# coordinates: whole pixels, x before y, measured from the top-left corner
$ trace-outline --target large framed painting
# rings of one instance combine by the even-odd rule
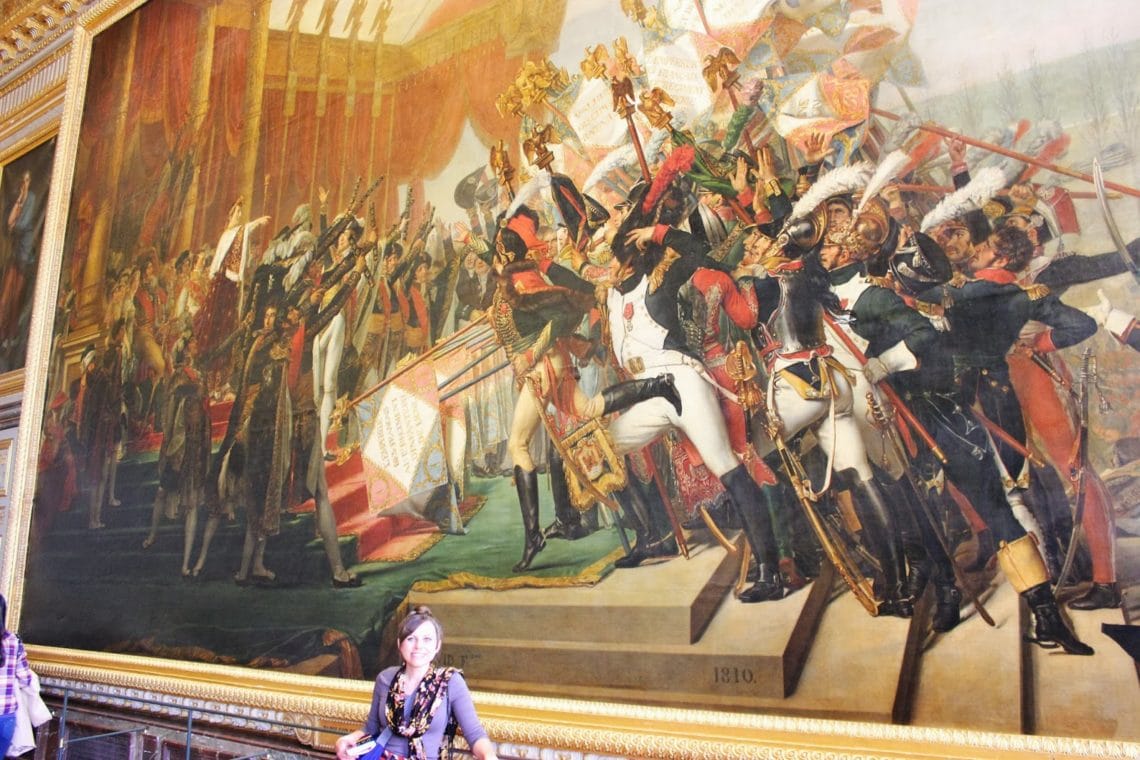
[[[55,148],[55,137],[49,137],[17,157],[7,160],[0,171],[0,191],[3,197],[5,233],[0,248],[0,271],[4,282],[0,287],[0,370],[1,375],[11,375],[24,367],[39,257],[46,211],[46,202]]]
[[[413,605],[430,605],[446,629],[440,663],[462,667],[498,739],[616,755],[739,756],[810,744],[837,753],[905,753],[918,742],[955,757],[1039,751],[1129,754],[1140,736],[1136,625],[1140,557],[1137,312],[1140,16],[1125,0],[1087,4],[1050,0],[1028,10],[977,1],[481,0],[154,0],[100,3],[78,22],[46,213],[44,264],[30,324],[0,323],[39,359],[27,372],[5,561],[18,629],[46,675],[280,707],[348,725],[362,716],[372,679],[396,659],[395,624]],[[3,167],[4,212],[46,197],[52,148],[50,143]],[[12,232],[0,256],[18,256]]]

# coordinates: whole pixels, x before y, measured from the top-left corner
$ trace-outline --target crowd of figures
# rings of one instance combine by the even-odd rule
[[[944,632],[959,624],[963,593],[977,574],[997,565],[1034,613],[1033,641],[1074,654],[1093,654],[1070,630],[1053,593],[1072,563],[1073,514],[1066,488],[1074,494],[1087,543],[1093,584],[1068,606],[1087,611],[1121,604],[1115,573],[1113,510],[1108,491],[1087,462],[1087,368],[1077,380],[1057,351],[1080,344],[1103,324],[1123,342],[1135,345],[1134,320],[1104,299],[1087,313],[1063,304],[1058,295],[1068,286],[1128,272],[1140,242],[1103,255],[1075,255],[1065,250],[1043,191],[1023,182],[1004,188],[991,170],[971,179],[963,142],[949,143],[949,172],[958,191],[925,213],[897,183],[906,154],[828,167],[824,135],[809,139],[795,176],[782,176],[772,150],[723,156],[675,131],[672,150],[611,209],[602,209],[559,174],[551,178],[572,238],[564,249],[543,238],[541,215],[517,199],[502,217],[493,241],[493,267],[499,279],[490,319],[512,362],[519,391],[508,441],[525,538],[517,573],[526,570],[551,537],[574,539],[585,530],[565,491],[565,478],[588,477],[588,463],[562,462],[557,444],[550,465],[557,520],[544,531],[538,525],[538,484],[528,445],[547,413],[603,423],[615,454],[626,457],[629,478],[611,497],[637,535],[636,545],[615,564],[622,569],[676,553],[685,528],[740,526],[757,561],[740,602],[779,600],[817,572],[820,547],[872,614],[908,617],[928,585],[934,589],[933,629]],[[602,353],[617,380],[593,394],[582,388],[580,366]],[[710,191],[695,175],[719,158],[734,192]],[[672,520],[670,501],[682,503],[692,518],[683,527]],[[676,443],[656,458],[645,448],[666,434]],[[968,565],[955,564],[960,543],[976,545]],[[668,480],[657,470],[662,459],[671,463]]]
[[[1061,302],[1065,287],[1127,271],[1121,254],[1075,255],[1066,250],[1042,187],[1022,183],[1003,188],[985,169],[972,179],[963,143],[949,143],[949,175],[960,190],[932,209],[900,187],[899,161],[829,163],[828,141],[820,132],[804,150],[723,151],[674,131],[642,178],[607,207],[545,168],[515,196],[508,175],[489,179],[497,218],[447,224],[427,205],[414,230],[407,212],[387,232],[355,215],[367,192],[329,222],[324,189],[269,240],[268,217],[251,220],[237,201],[217,242],[164,259],[154,252],[114,262],[105,297],[103,340],[83,348],[79,375],[49,403],[40,468],[41,529],[50,528],[49,514],[84,499],[91,531],[104,528],[104,508],[118,506],[117,471],[129,442],[155,442],[158,489],[144,550],[154,545],[163,518],[184,522],[183,576],[200,576],[219,525],[244,510],[245,538],[236,583],[274,583],[264,555],[284,511],[310,498],[334,586],[360,585],[341,557],[325,469],[348,445],[345,405],[458,329],[485,320],[506,353],[513,382],[505,395],[470,387],[468,472],[513,476],[522,521],[523,550],[514,572],[525,572],[549,540],[583,538],[599,503],[611,505],[636,537],[619,569],[675,554],[686,531],[741,529],[756,561],[743,604],[783,598],[819,572],[821,557],[845,565],[853,588],[872,614],[909,616],[928,585],[934,589],[934,629],[946,632],[959,622],[966,576],[998,566],[1035,613],[1034,640],[1075,654],[1092,654],[1064,622],[1051,587],[1062,573],[1073,527],[1069,490],[1080,500],[1093,584],[1071,609],[1119,606],[1113,554],[1113,509],[1106,487],[1081,458],[1081,419],[1074,376],[1057,351],[1086,341],[1101,324],[1134,348],[1140,336],[1131,317],[1103,301],[1087,314]],[[591,463],[576,460],[562,440],[589,423],[596,425],[624,475],[613,489],[591,482]],[[539,525],[539,471],[549,470],[556,522]],[[963,541],[977,545],[968,567],[954,566]],[[698,178],[710,165],[721,180],[713,191]],[[553,445],[536,458],[540,430]],[[219,445],[213,430],[229,404]]]

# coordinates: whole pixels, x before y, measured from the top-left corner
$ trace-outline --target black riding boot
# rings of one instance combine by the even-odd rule
[[[622,411],[642,401],[657,397],[663,398],[671,404],[678,415],[682,415],[682,403],[681,398],[674,384],[673,374],[662,374],[657,377],[620,382],[601,390],[604,405],[603,414]]]
[[[1033,534],[1027,534],[1010,541],[1003,541],[997,552],[998,561],[1006,578],[1017,592],[1024,598],[1033,613],[1034,623],[1034,633],[1028,640],[1046,649],[1061,647],[1069,654],[1093,655],[1093,649],[1079,640],[1069,628],[1062,616],[1052,592],[1045,564],[1038,549],[1037,542]]]
[[[934,572],[934,564],[925,534],[920,529],[919,521],[927,522],[919,512],[923,508],[912,486],[904,480],[893,480],[884,473],[876,479],[882,496],[897,508],[891,513],[895,520],[899,541],[907,569],[900,596],[913,604],[922,596]]]
[[[740,519],[744,533],[757,560],[759,573],[756,582],[740,594],[740,601],[747,603],[759,602],[783,598],[784,588],[778,569],[778,555],[768,505],[772,489],[761,489],[752,478],[744,465],[740,465],[720,478]]]
[[[1061,647],[1066,653],[1078,655],[1093,655],[1095,650],[1079,640],[1063,619],[1048,582],[1030,588],[1022,594],[1032,611],[1035,623],[1034,635],[1028,640],[1046,649]]]
[[[1084,595],[1068,603],[1069,608],[1084,611],[1100,609],[1120,608],[1122,600],[1118,584],[1114,582],[1105,584],[1095,582]]]
[[[958,588],[952,584],[938,584],[934,585],[935,601],[935,609],[932,616],[932,629],[937,632],[947,632],[956,626],[960,621],[961,594]]]
[[[864,518],[864,531],[869,541],[871,550],[881,565],[882,585],[875,584],[876,598],[881,602],[879,614],[906,617],[913,615],[913,605],[905,598],[902,586],[906,573],[904,554],[890,513],[880,491],[872,480],[860,481],[853,477],[849,479],[853,496]]]
[[[524,529],[525,541],[522,558],[513,568],[514,573],[521,572],[529,568],[534,558],[545,546],[545,540],[539,528],[538,476],[536,469],[528,471],[517,465],[514,469],[515,482]]]
[[[635,530],[636,543],[627,555],[614,561],[614,567],[620,569],[636,567],[648,559],[668,556],[676,553],[676,543],[670,538],[663,537],[653,518],[645,502],[654,500],[641,495],[638,485],[639,481],[631,474],[628,485],[614,494],[625,515],[627,523]]]
[[[551,447],[549,462],[550,480],[556,520],[544,529],[543,534],[546,539],[556,538],[575,540],[585,537],[589,532],[583,524],[580,512],[572,505],[566,480],[564,463],[560,454]]]

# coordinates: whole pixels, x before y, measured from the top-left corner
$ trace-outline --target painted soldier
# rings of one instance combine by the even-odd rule
[[[953,566],[927,515],[920,513],[924,508],[906,476],[907,461],[885,439],[890,433],[874,427],[871,403],[884,404],[875,384],[889,377],[908,374],[937,359],[932,353],[942,350],[941,341],[931,321],[907,305],[885,280],[867,274],[867,262],[878,254],[878,246],[857,233],[851,233],[849,217],[832,229],[830,220],[822,258],[829,271],[832,290],[854,319],[834,324],[833,329],[843,331],[868,359],[864,367],[841,339],[830,340],[837,356],[852,373],[855,414],[870,461],[876,464],[880,485],[888,497],[908,564],[905,598],[912,605],[921,595],[928,581],[933,582],[936,606],[931,625],[936,632],[948,631],[959,622],[960,593],[955,585]],[[885,226],[885,214],[878,214],[879,221]]]
[[[613,353],[624,370],[637,379],[665,372],[672,374],[682,402],[677,409],[653,399],[637,405],[611,423],[610,430],[619,451],[638,450],[672,428],[684,433],[711,472],[720,480],[737,512],[760,566],[756,583],[740,595],[743,602],[758,602],[782,598],[785,589],[778,571],[779,556],[768,507],[770,483],[762,488],[732,446],[719,398],[732,390],[724,387],[709,373],[697,351],[688,344],[677,308],[680,290],[689,283],[727,289],[727,298],[744,306],[733,317],[745,330],[757,324],[757,302],[742,295],[733,281],[704,256],[708,248],[694,237],[667,226],[680,220],[684,205],[681,192],[672,184],[664,188],[652,187],[631,196],[632,206],[614,241],[614,260],[620,268],[617,282],[608,293],[607,302]]]
[[[588,399],[577,385],[570,356],[582,358],[590,351],[589,342],[573,334],[594,303],[594,286],[566,268],[539,254],[547,247],[537,236],[538,216],[524,205],[501,225],[495,239],[495,269],[499,279],[491,308],[491,323],[514,368],[519,391],[507,446],[515,464],[514,475],[526,539],[522,559],[514,567],[515,572],[526,570],[546,542],[539,525],[537,470],[529,451],[529,443],[540,425],[548,403],[559,411],[580,418],[593,418],[619,411],[647,398],[663,397],[679,414],[681,404],[669,375],[647,377],[613,386]]]
[[[1095,332],[1095,322],[1084,314],[1065,305],[1043,286],[1019,286],[1015,273],[1025,266],[1033,246],[1023,231],[1004,226],[975,247],[976,279],[968,280],[958,275],[949,283],[926,290],[919,297],[922,301],[944,305],[951,329],[947,337],[947,353],[951,356],[957,391],[956,406],[964,410],[977,402],[986,416],[1021,443],[1026,439],[1020,404],[1011,385],[1006,355],[1029,320],[1036,320],[1049,328],[1038,334],[1037,347],[1046,350],[1074,345]],[[1032,608],[1036,620],[1035,641],[1044,646],[1059,645],[1071,654],[1092,654],[1092,649],[1077,639],[1061,618],[1049,583],[1049,574],[1038,547],[1039,541],[998,505],[992,484],[986,483],[988,493],[968,494],[999,542],[998,561],[1013,586]],[[998,453],[1007,473],[1021,473],[1025,458],[1010,446],[1001,446]],[[974,473],[947,473],[963,482],[989,471],[974,464]],[[947,441],[950,446],[961,445],[955,441]]]

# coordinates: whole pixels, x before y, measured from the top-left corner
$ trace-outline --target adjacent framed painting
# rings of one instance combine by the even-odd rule
[[[0,291],[0,333],[0,374],[10,376],[24,367],[43,232],[49,186],[55,150],[54,135],[27,150],[20,155],[6,160],[0,173],[0,184],[5,210],[5,233],[0,254],[0,269],[3,273],[3,285]]]

